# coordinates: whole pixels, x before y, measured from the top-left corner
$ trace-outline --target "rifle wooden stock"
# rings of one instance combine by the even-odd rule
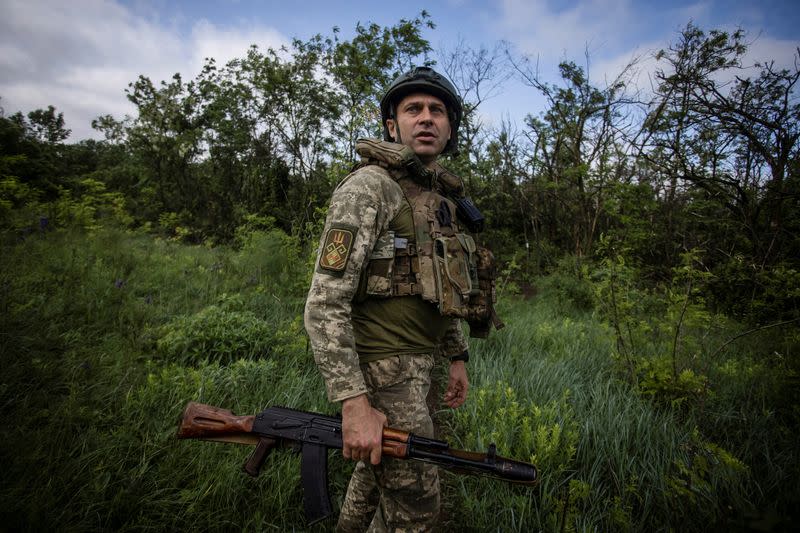
[[[229,410],[196,402],[189,402],[183,412],[178,431],[177,438],[193,438],[218,440],[224,437],[231,437],[239,435],[251,435],[255,416],[236,416]],[[253,435],[256,444],[259,438]]]
[[[257,476],[266,458],[275,446],[298,445],[302,454],[301,479],[304,489],[305,510],[308,521],[312,523],[333,514],[327,492],[327,449],[342,449],[341,418],[280,407],[271,407],[254,416],[236,416],[229,410],[191,401],[184,409],[176,437],[257,445],[243,469],[251,476]],[[485,454],[453,449],[444,441],[420,437],[408,432],[392,428],[384,428],[382,450],[383,456],[429,462],[463,473],[486,475],[514,483],[530,485],[539,481],[534,465],[497,456],[494,443]]]

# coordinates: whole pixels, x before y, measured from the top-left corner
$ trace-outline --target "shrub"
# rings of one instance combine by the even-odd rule
[[[519,400],[514,389],[504,382],[497,382],[492,386],[480,387],[471,393],[476,397],[468,408],[457,410],[454,414],[455,429],[457,434],[466,435],[461,442],[469,449],[486,449],[490,443],[495,443],[500,452],[513,458],[534,463],[544,472],[560,473],[568,468],[575,455],[578,433],[572,410],[568,404],[569,392],[565,390],[561,398],[540,406],[529,400]]]
[[[711,523],[724,523],[730,508],[734,508],[741,512],[750,508],[748,497],[744,490],[744,478],[749,469],[728,451],[717,445],[702,438],[696,428],[692,433],[690,440],[683,445],[684,457],[674,460],[674,471],[667,479],[669,489],[668,495],[675,518],[690,517],[694,521],[707,520]],[[707,505],[713,501],[716,505]]]
[[[467,526],[482,529],[495,528],[514,531],[528,531],[536,524],[540,527],[546,523],[550,529],[555,529],[559,519],[557,498],[560,488],[566,481],[566,472],[573,466],[579,435],[573,412],[568,402],[569,393],[565,390],[560,398],[540,406],[529,400],[518,399],[516,391],[505,382],[499,381],[484,387],[479,387],[470,394],[475,399],[453,413],[454,434],[464,436],[457,442],[466,449],[485,450],[491,442],[495,442],[499,454],[520,460],[532,462],[540,473],[537,487],[518,487],[484,478],[460,478],[455,513],[459,516],[455,520],[459,527]]]
[[[268,355],[274,342],[274,327],[250,311],[228,311],[216,305],[211,305],[194,314],[177,317],[160,328],[156,344],[159,354],[167,360],[184,364],[194,364],[204,360],[211,361],[230,362],[240,358],[264,357]]]

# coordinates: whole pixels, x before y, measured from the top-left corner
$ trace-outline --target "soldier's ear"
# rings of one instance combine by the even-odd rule
[[[386,120],[386,124],[389,134],[393,141],[397,139],[396,132],[396,123],[394,119],[390,118]]]

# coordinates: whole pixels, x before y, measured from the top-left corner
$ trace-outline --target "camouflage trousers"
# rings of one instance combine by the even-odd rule
[[[373,466],[363,461],[358,463],[350,480],[336,530],[340,532],[382,532],[431,531],[437,519],[440,505],[438,472],[436,466],[419,462],[382,457],[381,464]],[[389,426],[427,437],[433,437],[433,424],[426,403],[434,360],[431,354],[413,355],[403,354],[360,365],[368,388],[369,403],[387,416]]]

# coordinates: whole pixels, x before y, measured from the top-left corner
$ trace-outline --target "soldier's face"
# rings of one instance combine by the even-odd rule
[[[398,104],[396,110],[396,119],[387,119],[386,124],[391,136],[397,141],[398,130],[400,134],[400,141],[411,148],[423,163],[429,163],[435,160],[444,149],[450,137],[451,131],[450,124],[445,104],[442,100],[435,96],[423,93],[411,93],[403,98]]]

